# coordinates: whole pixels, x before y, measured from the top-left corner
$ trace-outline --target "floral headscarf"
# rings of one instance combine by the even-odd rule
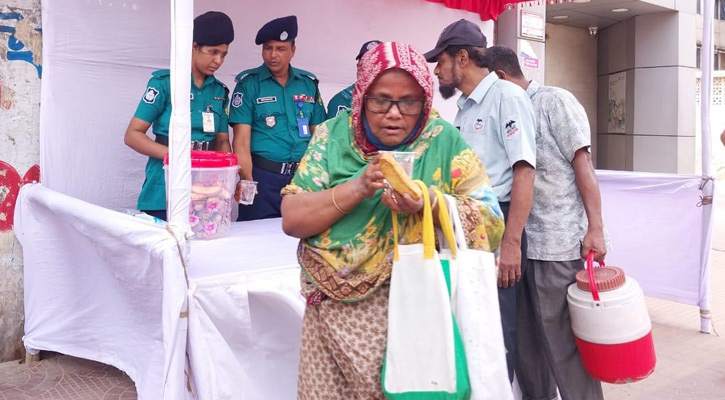
[[[433,99],[433,81],[425,59],[421,53],[411,45],[395,42],[385,42],[379,44],[362,57],[357,72],[357,81],[354,88],[351,108],[355,138],[355,142],[366,156],[374,154],[379,150],[367,139],[363,122],[363,112],[364,96],[375,80],[384,72],[393,68],[398,68],[407,72],[413,77],[423,90],[425,94],[425,104],[421,119],[417,125],[417,132],[408,139],[407,143],[413,142],[423,130],[429,117]]]

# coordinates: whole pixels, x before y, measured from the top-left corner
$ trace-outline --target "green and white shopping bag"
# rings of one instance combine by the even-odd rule
[[[459,331],[452,313],[449,290],[441,263],[435,248],[435,232],[428,190],[423,182],[415,181],[422,189],[424,198],[423,221],[423,244],[398,245],[397,214],[393,215],[394,238],[396,244],[389,297],[387,347],[382,372],[382,387],[387,398],[393,400],[467,400],[471,394],[465,353]],[[452,227],[445,202],[439,202],[441,226],[453,244]]]
[[[471,390],[471,400],[514,400],[512,388],[508,378],[505,350],[498,299],[497,276],[494,255],[490,252],[468,248],[455,198],[449,195],[441,195],[437,192],[439,203],[447,203],[455,240],[442,240],[450,234],[443,231],[444,236],[438,235],[441,248],[439,255],[443,264],[448,263],[450,273],[452,308],[466,351],[466,360],[469,373]],[[445,248],[446,243],[456,245]]]

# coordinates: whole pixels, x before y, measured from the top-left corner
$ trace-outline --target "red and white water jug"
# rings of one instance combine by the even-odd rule
[[[569,285],[567,298],[576,342],[584,367],[592,377],[607,383],[627,383],[642,380],[651,374],[654,370],[656,358],[651,331],[651,323],[647,310],[643,292],[636,280],[630,277],[626,277],[622,269],[615,267],[606,267],[602,262],[599,268],[594,268],[593,261],[594,252],[590,252],[587,261],[587,269],[576,274],[577,283]]]

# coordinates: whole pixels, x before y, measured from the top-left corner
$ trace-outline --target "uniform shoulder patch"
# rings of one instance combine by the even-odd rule
[[[170,76],[170,70],[168,69],[163,69],[155,71],[152,74],[153,77],[158,78],[162,78],[168,76]]]
[[[226,84],[225,84],[221,81],[217,79],[216,82],[224,89],[225,95],[226,96],[228,95],[230,91]]]
[[[508,138],[512,138],[519,130],[516,119],[514,117],[510,117],[505,124],[504,129],[505,127],[506,137]]]
[[[238,83],[240,82],[248,76],[257,74],[257,68],[253,69],[251,69],[245,70],[239,73],[235,78],[235,82]]]
[[[239,92],[234,92],[232,96],[231,102],[231,106],[235,108],[239,108],[243,103],[243,93]]]
[[[148,87],[143,97],[143,101],[149,104],[153,104],[155,101],[159,93],[159,90],[153,87]]]
[[[301,75],[306,77],[316,82],[316,83],[319,81],[317,77],[312,73],[304,70],[298,69],[297,68],[297,72]]]

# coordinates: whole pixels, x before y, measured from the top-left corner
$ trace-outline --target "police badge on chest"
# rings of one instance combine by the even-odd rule
[[[275,127],[276,123],[276,117],[273,115],[265,117],[265,125],[269,128],[271,129]]]

